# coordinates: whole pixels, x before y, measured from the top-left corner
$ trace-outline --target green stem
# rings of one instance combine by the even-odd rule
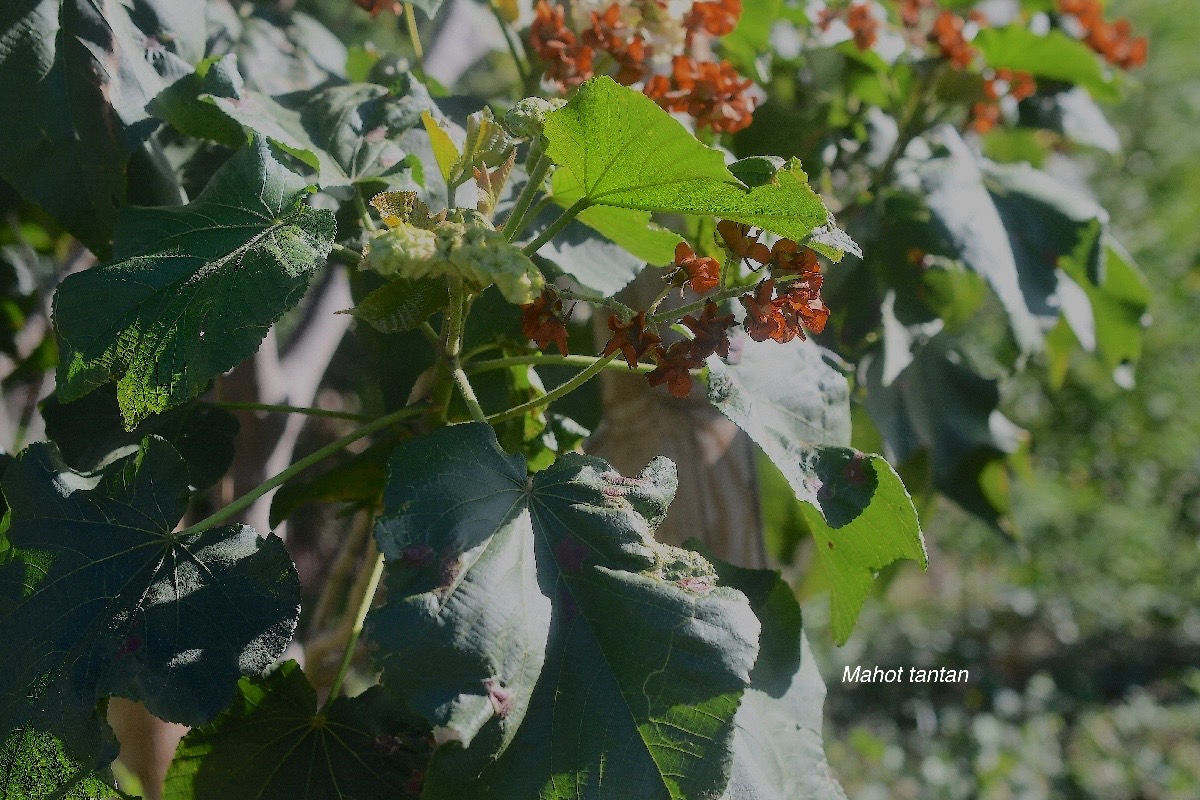
[[[453,373],[455,381],[463,398],[471,413],[473,420],[481,422],[486,420],[486,416],[474,392],[467,375],[462,367],[458,366]]]
[[[373,603],[384,568],[384,557],[382,553],[376,558],[372,572],[356,613],[354,621],[338,670],[320,713],[326,713],[338,696],[354,655],[354,651],[361,635],[366,617]]]
[[[620,352],[615,351],[609,355],[598,358],[593,364],[566,383],[549,392],[543,396],[496,414],[487,417],[485,421],[493,425],[522,415],[527,412],[549,404],[577,389],[601,372]]]
[[[419,62],[423,62],[424,53],[418,30],[415,16],[413,3],[409,2],[404,4],[404,8],[405,18],[415,55]]]
[[[421,323],[418,329],[433,346],[435,350],[440,350],[441,346],[441,340],[438,333],[428,321]]]
[[[508,357],[474,362],[467,364],[465,368],[468,374],[525,365],[544,366],[568,366],[589,368],[602,358],[593,356],[577,355],[567,355],[533,354],[535,355]],[[647,373],[657,368],[655,364],[642,362],[637,364],[632,371],[636,373]],[[605,366],[609,369],[625,371],[630,371],[626,364],[609,361]]]
[[[358,251],[340,244],[334,243],[330,253],[329,260],[342,264],[346,266],[356,268],[360,266],[362,261],[362,254]]]
[[[536,195],[541,189],[548,173],[552,166],[552,162],[541,150],[540,146],[535,142],[532,146],[537,152],[532,154],[533,162],[530,168],[528,178],[517,199],[512,210],[503,227],[503,231],[506,238],[510,242],[514,240],[526,226],[526,217],[530,207]]]
[[[590,206],[590,200],[584,196],[565,211],[533,241],[523,247],[523,252],[528,256],[532,256],[547,242],[560,232],[582,212]]]
[[[594,305],[605,307],[617,312],[621,317],[622,321],[628,321],[636,314],[633,309],[613,298],[579,289],[567,289],[555,288],[556,294],[562,298],[584,302]]]
[[[310,416],[340,419],[362,422],[368,422],[375,418],[360,414],[316,408],[251,402],[222,402],[212,404],[224,409],[234,411],[259,411],[276,413],[301,414]]]
[[[355,187],[354,194],[355,206],[364,228],[368,231],[375,231],[377,226],[364,199]]]
[[[495,0],[487,0],[487,4],[498,22],[510,53],[514,60],[522,86],[529,85],[529,68],[519,53],[509,24],[504,18]]]
[[[236,515],[269,492],[310,467],[340,452],[354,442],[403,420],[421,413],[424,409],[420,407],[407,407],[375,419],[305,457],[216,512],[183,530],[176,536],[183,537],[193,535],[217,526]]]

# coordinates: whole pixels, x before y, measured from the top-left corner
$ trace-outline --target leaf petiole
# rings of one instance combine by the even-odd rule
[[[329,707],[337,698],[353,658],[354,651],[363,630],[365,619],[373,603],[384,568],[384,556],[381,552],[376,558],[372,572],[359,604],[338,670],[321,710],[323,714]]]
[[[570,224],[577,216],[591,205],[590,198],[582,197],[566,210],[534,240],[524,246],[523,251],[527,256],[533,256],[545,244]]]
[[[237,402],[221,401],[212,404],[221,408],[232,411],[258,411],[276,413],[299,414],[310,416],[340,419],[362,422],[368,422],[375,418],[355,413],[309,407],[299,407],[287,405],[249,402]]]
[[[485,418],[486,422],[493,425],[522,415],[527,412],[549,404],[572,392],[603,371],[610,362],[617,357],[620,351],[615,351],[609,355],[598,358],[586,369],[579,373],[569,381],[540,397]]]
[[[587,368],[604,359],[602,357],[579,355],[566,355],[536,354],[532,355],[508,357],[474,362],[466,364],[465,369],[468,374],[525,365],[542,366],[571,366]],[[609,361],[604,368],[641,374],[653,371],[658,365],[643,362],[638,363],[631,371],[626,365]]]

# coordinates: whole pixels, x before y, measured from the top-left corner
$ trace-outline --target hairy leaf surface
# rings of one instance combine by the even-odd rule
[[[230,526],[182,536],[172,532],[185,510],[189,479],[181,458],[165,441],[150,436],[137,453],[111,465],[101,476],[85,476],[66,468],[52,444],[33,444],[6,469],[2,486],[11,509],[7,561],[0,569],[0,636],[6,644],[5,669],[0,672],[0,737],[25,736],[42,743],[28,752],[43,750],[47,736],[60,740],[67,758],[100,767],[116,754],[97,704],[111,694],[139,701],[158,717],[193,725],[209,721],[229,702],[238,676],[264,671],[286,647],[298,618],[299,584],[294,566],[278,537],[261,538],[246,526]]]
[[[883,458],[849,449],[849,393],[846,378],[823,361],[820,349],[810,341],[795,341],[786,345],[745,341],[740,360],[735,365],[710,356],[709,400],[751,437],[782,472],[798,498],[806,503],[804,513],[817,541],[816,552],[833,579],[832,624],[835,639],[843,644],[848,637],[878,569],[905,557],[926,564],[924,545],[913,502],[893,469]]]
[[[177,208],[131,208],[121,212],[115,261],[69,276],[55,293],[54,316],[63,351],[58,374],[58,396],[69,402],[112,380],[118,380],[118,398],[127,427],[134,427],[150,415],[181,404],[202,392],[211,380],[255,352],[271,324],[299,300],[331,249],[334,224],[331,212],[311,209],[304,201],[311,187],[279,162],[262,139],[237,152],[193,203]]]
[[[487,425],[459,425],[401,445],[393,457],[386,507],[376,535],[389,564],[388,604],[371,615],[371,631],[386,684],[431,722],[441,746],[431,763],[424,798],[460,798],[688,798],[719,794],[727,782],[736,708],[755,657],[758,624],[743,594],[718,586],[712,567],[696,554],[656,543],[651,536],[675,490],[675,472],[669,461],[657,459],[637,478],[623,478],[601,460],[569,453],[530,479],[523,458],[504,455]]]
[[[807,177],[797,160],[792,160],[769,181],[749,189],[727,166],[723,154],[700,143],[687,129],[640,92],[621,86],[606,76],[587,81],[566,106],[548,115],[544,128],[548,155],[570,173],[592,205],[613,206],[644,211],[710,215],[747,223],[799,241],[805,241],[835,260],[856,249],[846,236],[830,236],[831,217],[821,198],[808,185]]]

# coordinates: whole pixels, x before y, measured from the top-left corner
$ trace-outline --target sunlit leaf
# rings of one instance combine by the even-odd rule
[[[311,209],[304,200],[311,187],[277,160],[263,140],[238,151],[193,203],[179,208],[133,208],[122,211],[119,226],[115,261],[67,277],[55,295],[54,316],[63,351],[58,374],[58,396],[65,401],[73,400],[112,380],[118,380],[118,398],[128,428],[202,393],[209,381],[255,352],[270,325],[301,298],[312,276],[330,252],[334,230],[332,213]]]

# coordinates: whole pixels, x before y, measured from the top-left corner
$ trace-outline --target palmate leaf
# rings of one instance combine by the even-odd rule
[[[131,159],[140,171],[176,190],[173,177],[157,168],[155,147],[146,140],[155,127],[145,109],[147,102],[173,79],[187,73],[204,52],[204,5],[200,3],[145,3],[136,17],[130,3],[77,0],[12,0],[0,6],[0,30],[4,31],[0,54],[0,137],[0,175],[103,258],[109,254],[118,207],[125,201]]]
[[[2,767],[17,774],[49,764],[72,765],[88,775],[115,757],[115,746],[98,703],[111,694],[142,702],[156,716],[192,725],[206,723],[229,703],[238,676],[261,673],[287,646],[298,617],[299,583],[294,566],[278,537],[261,538],[246,526],[231,526],[183,536],[172,533],[186,506],[189,479],[181,458],[164,440],[147,437],[139,452],[111,465],[101,476],[84,476],[65,467],[52,444],[34,444],[6,469],[2,486],[12,514],[5,563],[0,569],[0,636],[5,643],[4,669],[0,671],[0,741],[4,742]]]
[[[805,517],[816,539],[816,552],[833,581],[831,620],[835,641],[845,643],[878,570],[901,558],[927,564],[923,541],[913,502],[892,467],[882,458],[850,449],[849,391],[845,377],[824,362],[819,348],[810,341],[795,341],[786,345],[746,341],[737,364],[710,356],[709,401],[747,433],[781,471],[799,500],[803,501]]]
[[[420,125],[422,114],[434,106],[422,84],[406,76],[407,88],[402,94],[377,84],[357,83],[292,93],[274,98],[245,87],[234,56],[227,56],[209,67],[200,85],[192,87],[196,102],[160,103],[165,118],[171,122],[190,120],[200,103],[207,102],[251,133],[266,137],[316,170],[316,182],[325,190],[371,181],[378,182],[380,189],[409,185],[407,154],[396,140],[406,131]],[[225,134],[219,120],[211,120],[209,129],[201,128],[198,132],[220,142]]]
[[[415,798],[419,793],[413,780],[416,767],[423,766],[421,737],[414,732],[411,718],[384,689],[376,686],[353,698],[338,697],[326,711],[319,712],[316,693],[295,661],[287,661],[266,678],[242,678],[232,706],[209,724],[191,731],[182,741],[165,779],[164,798],[171,800],[383,800]]]
[[[403,444],[395,452],[377,540],[389,563],[388,602],[368,620],[385,684],[430,722],[441,745],[430,762],[423,798],[634,798],[649,800],[719,796],[728,781],[735,712],[755,658],[758,623],[742,593],[719,586],[713,569],[698,555],[656,543],[651,536],[675,490],[672,463],[658,458],[637,478],[623,478],[601,460],[572,453],[530,478],[522,458],[503,454],[489,426],[459,425]]]
[[[133,428],[148,416],[184,403],[204,390],[209,381],[255,352],[270,326],[303,295],[315,270],[324,263],[333,243],[334,221],[331,212],[311,209],[304,200],[310,189],[302,178],[286,169],[261,139],[236,152],[195,201],[180,208],[132,208],[123,210],[118,224],[116,260],[68,277],[55,294],[54,317],[63,352],[59,367],[57,393],[64,402],[73,400],[112,380],[118,380],[118,398],[127,428]]]
[[[857,249],[851,240],[832,226],[831,216],[820,197],[808,186],[807,177],[797,160],[790,161],[766,183],[750,188],[727,167],[722,153],[700,143],[684,126],[640,92],[624,87],[605,76],[586,81],[566,106],[548,115],[544,128],[548,156],[571,173],[589,203],[643,211],[709,215],[746,223],[810,245],[834,260]]]

